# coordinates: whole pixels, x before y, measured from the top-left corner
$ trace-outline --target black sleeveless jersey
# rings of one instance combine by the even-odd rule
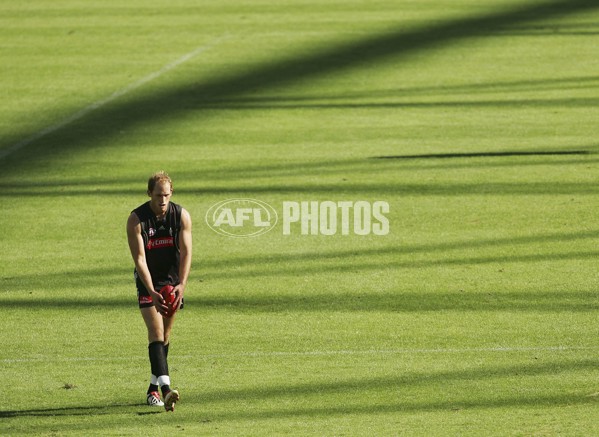
[[[166,283],[175,284],[179,283],[179,263],[180,259],[179,240],[179,234],[181,227],[181,213],[182,209],[180,205],[170,202],[164,220],[158,220],[155,215],[150,206],[150,202],[147,202],[133,211],[140,220],[141,230],[144,246],[147,265],[151,274],[154,285],[162,285]]]

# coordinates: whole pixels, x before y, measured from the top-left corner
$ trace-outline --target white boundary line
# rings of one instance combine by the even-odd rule
[[[446,348],[424,349],[366,350],[299,351],[295,352],[272,351],[268,352],[248,352],[224,354],[180,355],[175,359],[203,359],[226,358],[259,357],[311,356],[370,355],[419,354],[445,354],[468,353],[503,353],[526,352],[565,352],[598,350],[599,346],[549,346],[545,347],[506,347],[484,348]],[[147,360],[147,357],[59,357],[54,356],[14,359],[0,359],[0,363],[7,363],[64,362],[103,362],[122,361]]]
[[[213,47],[229,36],[220,36],[186,54],[174,61],[166,65],[160,69],[117,91],[105,98],[97,101],[80,110],[63,120],[44,129],[21,141],[14,144],[3,150],[0,150],[0,159],[2,159],[39,139],[64,127],[105,105],[159,77],[172,70],[195,57],[201,53]]]

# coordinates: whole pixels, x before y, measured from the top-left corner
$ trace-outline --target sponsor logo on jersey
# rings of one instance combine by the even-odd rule
[[[146,248],[149,250],[175,246],[174,245],[174,241],[173,237],[169,236],[170,237],[162,237],[150,239],[149,240],[146,246]]]
[[[152,303],[152,299],[151,296],[139,296],[139,304],[150,304]]]

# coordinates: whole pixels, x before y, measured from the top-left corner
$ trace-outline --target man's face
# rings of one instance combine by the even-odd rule
[[[151,208],[156,215],[165,214],[167,211],[170,200],[172,193],[172,188],[168,182],[161,183],[157,183],[154,188],[153,192],[147,194],[151,197],[150,204]]]

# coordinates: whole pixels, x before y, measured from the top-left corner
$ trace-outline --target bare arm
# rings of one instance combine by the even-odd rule
[[[192,223],[190,215],[187,210],[182,209],[181,218],[181,228],[179,234],[180,264],[179,269],[179,275],[180,283],[175,287],[175,291],[177,294],[177,299],[174,303],[174,308],[179,308],[182,299],[184,295],[191,267],[192,255]]]
[[[152,278],[146,262],[143,240],[141,233],[141,225],[139,219],[136,214],[131,213],[127,222],[127,234],[129,246],[136,270],[140,279],[150,294],[154,304],[159,312],[165,312],[168,308],[164,304],[164,300],[160,294],[154,291]]]

